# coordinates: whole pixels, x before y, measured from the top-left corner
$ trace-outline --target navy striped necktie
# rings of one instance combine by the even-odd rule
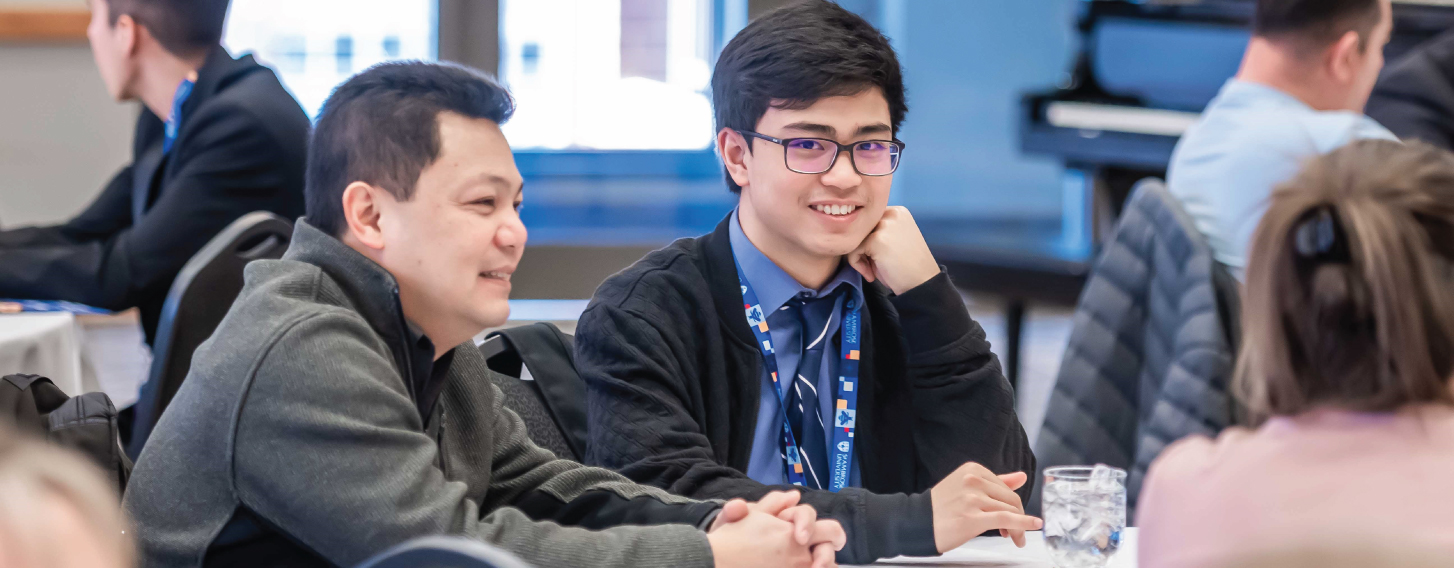
[[[829,480],[826,426],[820,412],[818,383],[825,346],[834,339],[826,332],[832,317],[833,307],[839,291],[834,292],[816,299],[805,300],[795,299],[790,302],[796,310],[801,323],[802,355],[787,393],[785,413],[798,445],[804,466],[804,475],[807,486],[813,489],[823,489]]]

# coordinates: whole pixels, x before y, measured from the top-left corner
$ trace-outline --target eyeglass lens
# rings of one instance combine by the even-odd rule
[[[801,173],[816,174],[828,171],[833,164],[839,149],[836,145],[821,140],[811,139],[797,139],[788,141],[786,145],[787,166],[792,170]],[[893,173],[898,165],[900,150],[896,144],[880,141],[866,141],[855,143],[851,149],[853,162],[860,174],[873,176]]]

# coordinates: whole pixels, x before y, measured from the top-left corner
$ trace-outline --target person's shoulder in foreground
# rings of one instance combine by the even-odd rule
[[[839,560],[858,563],[900,554],[933,556],[984,532],[1007,528],[1015,538],[1039,521],[1021,514],[1035,460],[1015,413],[1013,394],[979,325],[969,317],[961,296],[938,265],[907,208],[888,206],[892,176],[907,145],[895,137],[908,110],[899,62],[887,38],[858,16],[830,1],[796,2],[758,18],[730,41],[718,59],[712,80],[718,151],[739,206],[713,233],[656,251],[601,285],[576,328],[576,362],[588,391],[588,462],[616,469],[633,479],[694,498],[754,497],[777,487],[800,485],[804,501],[844,523],[852,538]]]
[[[237,218],[255,211],[270,211],[291,220],[303,213],[303,176],[309,120],[271,71],[245,56],[234,60],[220,44],[229,0],[92,0],[88,37],[102,80],[114,100],[142,102],[133,142],[133,162],[121,170],[82,213],[62,225],[0,230],[0,296],[73,301],[115,310],[139,307],[148,342],[153,339],[166,295],[178,272],[207,242]]]
[[[1228,567],[1251,556],[1311,550],[1325,552],[1351,542],[1371,542],[1396,548],[1433,549],[1454,555],[1454,520],[1446,513],[1454,503],[1454,486],[1446,481],[1454,466],[1454,395],[1449,378],[1454,367],[1454,345],[1445,330],[1454,329],[1454,317],[1441,307],[1454,300],[1448,269],[1454,253],[1443,236],[1454,229],[1454,216],[1446,206],[1453,198],[1454,156],[1425,145],[1374,140],[1360,141],[1316,159],[1274,194],[1256,234],[1244,292],[1244,337],[1235,384],[1237,396],[1255,420],[1266,419],[1255,431],[1236,427],[1214,439],[1191,437],[1167,448],[1149,470],[1139,503],[1140,561],[1148,565],[1178,567]]]
[[[520,419],[506,408],[471,337],[507,320],[510,276],[523,253],[526,233],[518,215],[522,182],[500,127],[515,108],[509,94],[489,78],[457,66],[410,62],[378,65],[341,84],[326,104],[311,146],[308,218],[299,222],[285,258],[248,265],[244,290],[212,337],[197,352],[191,371],[139,458],[125,498],[148,566],[355,565],[377,552],[419,536],[458,535],[490,542],[536,566],[828,566],[844,535],[835,523],[820,520],[792,494],[775,494],[756,504],[692,501],[636,484],[605,470],[558,459],[531,443]]]
[[[1454,470],[1454,411],[1446,407],[1423,407],[1391,415],[1324,410],[1304,416],[1273,419],[1255,431],[1235,427],[1214,440],[1199,436],[1182,440],[1168,447],[1149,471],[1138,509],[1140,560],[1150,566],[1232,566],[1229,560],[1251,552],[1335,546],[1340,540],[1374,541],[1387,538],[1395,542],[1409,538],[1454,554],[1454,525],[1445,514],[1454,503],[1454,490],[1433,480]],[[1369,486],[1355,481],[1367,475],[1393,481]]]

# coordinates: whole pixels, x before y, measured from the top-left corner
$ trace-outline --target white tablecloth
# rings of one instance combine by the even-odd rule
[[[1028,532],[1026,548],[1016,548],[1010,539],[997,537],[982,537],[974,539],[958,549],[949,552],[939,557],[925,558],[915,558],[901,557],[877,562],[873,566],[929,567],[936,566],[961,568],[967,567],[1028,568],[1054,568],[1048,556],[1042,531]],[[1136,528],[1127,528],[1122,534],[1122,541],[1120,549],[1110,562],[1107,568],[1135,568],[1137,564],[1136,555]]]
[[[93,373],[86,373],[82,364],[80,330],[74,315],[67,313],[25,313],[0,315],[0,375],[18,373],[35,374],[48,377],[68,396],[99,389]]]

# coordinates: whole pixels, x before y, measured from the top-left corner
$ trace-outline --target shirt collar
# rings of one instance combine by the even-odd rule
[[[830,294],[843,284],[850,285],[856,305],[863,306],[862,276],[847,263],[842,263],[838,271],[822,289],[816,290],[803,286],[759,250],[746,236],[739,225],[738,214],[734,209],[729,224],[729,238],[733,253],[744,275],[753,287],[764,313],[772,314],[796,296],[805,295],[806,300]]]
[[[432,363],[436,354],[436,349],[431,339],[414,323],[406,319],[405,321],[408,332],[410,347],[418,352],[427,352],[428,357],[424,359]]]
[[[1249,101],[1254,101],[1263,103],[1272,102],[1288,105],[1311,111],[1313,110],[1310,106],[1294,96],[1269,85],[1232,78],[1225,83],[1218,97],[1226,101],[1237,103],[1243,103]]]

